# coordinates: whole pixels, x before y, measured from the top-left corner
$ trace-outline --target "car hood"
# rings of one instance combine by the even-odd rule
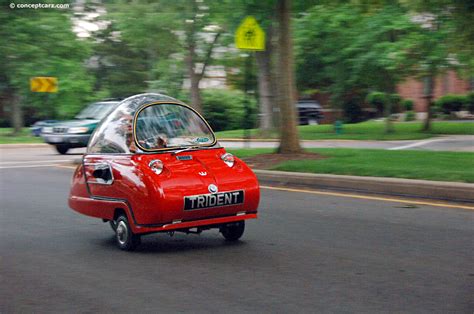
[[[97,125],[99,121],[100,120],[86,119],[74,119],[76,120],[71,120],[61,121],[51,124],[51,126],[56,127],[68,127],[66,128],[75,127],[84,127],[88,126],[88,127]]]

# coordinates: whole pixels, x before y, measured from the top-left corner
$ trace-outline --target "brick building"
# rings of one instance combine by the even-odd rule
[[[454,71],[449,71],[444,74],[437,77],[434,86],[434,100],[446,94],[465,94],[469,92],[471,88],[469,81],[461,79]],[[426,99],[424,97],[424,85],[421,80],[409,79],[397,86],[397,92],[404,98],[414,100],[414,109],[417,113],[417,117],[422,118],[427,112],[426,106],[427,107]]]

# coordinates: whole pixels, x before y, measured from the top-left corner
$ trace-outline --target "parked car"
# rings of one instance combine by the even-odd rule
[[[101,120],[109,114],[112,110],[116,108],[119,103],[118,101],[103,101],[90,104],[75,116],[74,120],[60,121],[48,126],[43,127],[42,130],[41,135],[46,143],[53,145],[60,154],[66,154],[70,148],[86,147],[93,131]]]
[[[299,100],[296,105],[298,110],[299,120],[299,125],[312,125],[319,124],[321,120],[322,120],[324,116],[322,112],[322,108],[320,104],[316,101],[312,100]]]
[[[50,126],[56,123],[58,121],[56,120],[44,120],[42,121],[38,121],[33,124],[30,128],[30,130],[33,136],[38,137],[41,135],[42,129],[43,127]]]
[[[217,227],[227,241],[236,241],[244,234],[245,220],[257,218],[257,210],[260,196],[258,180],[253,172],[243,161],[227,152],[219,144],[209,125],[200,114],[180,101],[164,95],[151,93],[133,96],[125,100],[107,116],[93,134],[81,163],[74,172],[68,205],[77,212],[109,222],[114,231],[117,245],[121,250],[132,250],[139,244],[141,235],[158,232],[163,232],[171,235],[175,232],[197,233]]]

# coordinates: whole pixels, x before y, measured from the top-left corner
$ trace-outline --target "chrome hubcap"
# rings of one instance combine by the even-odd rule
[[[120,244],[123,245],[127,242],[128,236],[128,229],[125,223],[126,222],[120,221],[117,226],[116,233],[117,239]]]

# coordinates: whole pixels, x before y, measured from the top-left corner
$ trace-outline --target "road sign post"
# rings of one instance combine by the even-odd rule
[[[251,16],[247,16],[236,30],[235,37],[235,43],[237,48],[242,50],[249,51],[246,57],[245,63],[244,78],[245,100],[245,120],[243,125],[244,127],[244,137],[247,148],[248,147],[250,138],[249,122],[251,113],[249,94],[250,89],[250,74],[252,63],[251,55],[252,51],[265,51],[265,33],[259,25],[256,19]]]

